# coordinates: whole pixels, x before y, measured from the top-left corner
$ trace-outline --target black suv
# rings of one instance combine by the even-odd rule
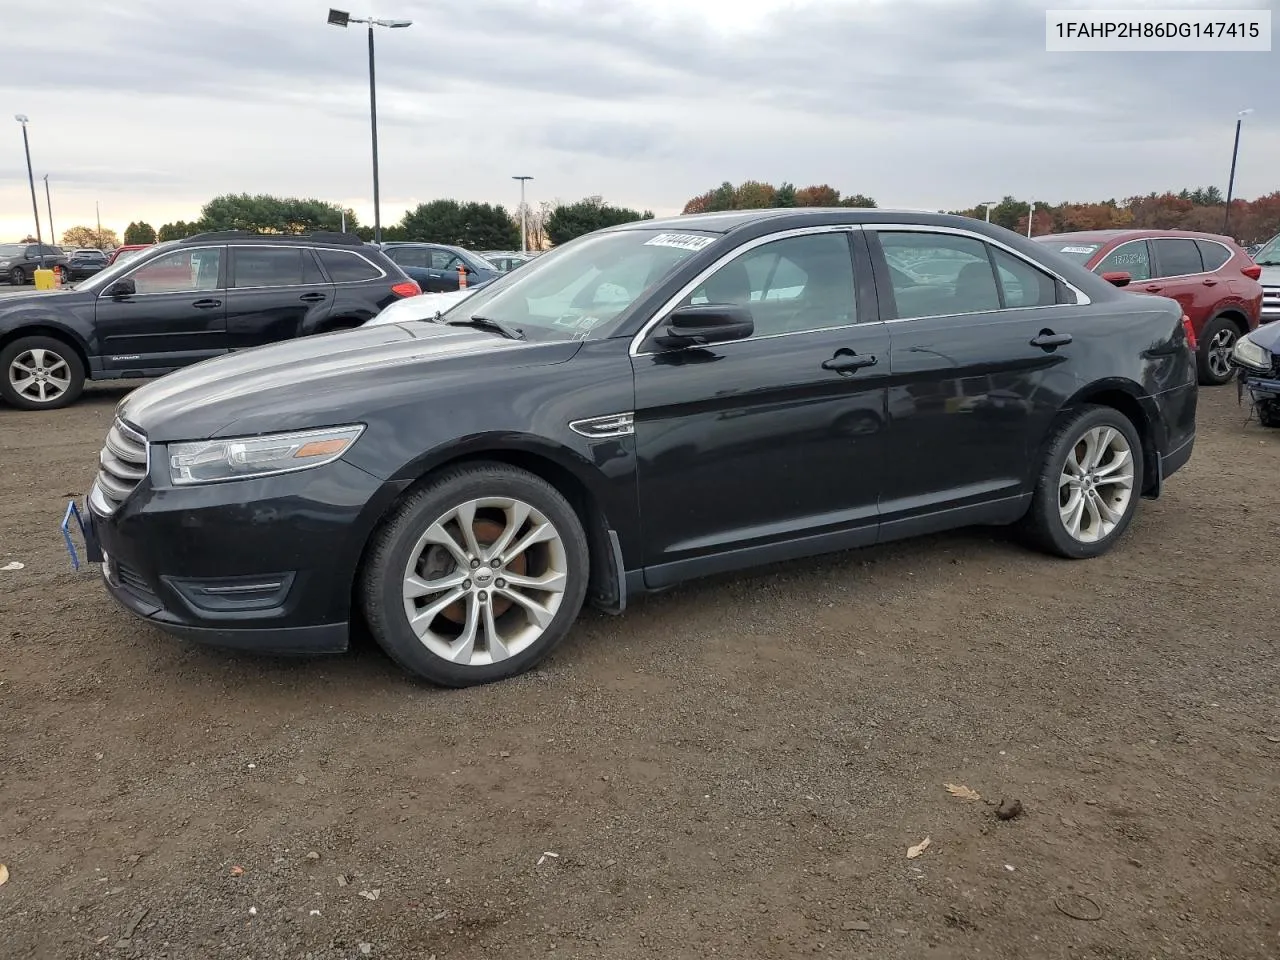
[[[51,269],[59,266],[65,271],[69,259],[61,248],[49,245],[25,244],[0,244],[0,278],[15,286],[22,285],[33,281],[35,271],[42,266]]]
[[[1197,399],[1196,361],[1180,306],[1172,299],[1128,294],[1037,242],[980,221],[948,215],[841,208],[742,211],[627,224],[567,242],[427,320],[390,323],[223,357],[136,390],[117,407],[82,518],[91,560],[103,561],[106,587],[125,607],[176,634],[217,644],[280,652],[340,651],[359,620],[399,663],[431,681],[458,686],[512,676],[539,661],[567,634],[585,599],[619,613],[634,595],[699,576],[975,524],[1017,524],[1041,548],[1070,559],[1101,556],[1122,538],[1143,497],[1154,497],[1193,453]],[[931,275],[912,266],[943,260],[959,269]]]
[[[113,264],[80,284],[55,292],[0,300],[0,396],[14,407],[46,410],[65,406],[77,399],[86,381],[159,376],[211,357],[310,334],[358,327],[396,299],[420,294],[420,288],[377,248],[350,234],[332,233],[273,237],[227,230],[151,246],[132,258]]]

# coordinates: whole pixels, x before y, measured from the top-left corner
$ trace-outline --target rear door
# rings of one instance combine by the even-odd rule
[[[103,291],[99,295],[95,307],[97,347],[104,371],[156,371],[181,367],[226,352],[226,247],[220,246],[183,247],[143,263],[119,278],[133,280],[137,292],[116,298]]]
[[[1201,253],[1194,239],[1160,237],[1149,241],[1152,253],[1153,276],[1151,281],[1140,286],[1143,291],[1177,300],[1199,330],[1220,295],[1216,288],[1217,280],[1205,275]]]
[[[230,248],[230,280],[228,285],[226,318],[228,349],[238,350],[294,338],[315,331],[329,315],[333,307],[335,294],[334,287],[322,274],[311,249],[303,247],[247,245]]]

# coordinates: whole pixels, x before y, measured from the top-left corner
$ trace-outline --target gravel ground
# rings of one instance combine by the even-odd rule
[[[286,958],[700,957],[1007,958],[1273,958],[1280,954],[1280,720],[1274,600],[1280,594],[1279,433],[1247,424],[1230,388],[1202,393],[1199,448],[1159,502],[1145,503],[1122,545],[1102,560],[1071,564],[1029,553],[997,532],[975,530],[700,582],[640,603],[620,619],[590,612],[542,670],[508,683],[450,693],[410,682],[367,640],[343,657],[309,661],[268,660],[190,648],[115,608],[92,573],[71,573],[56,528],[66,496],[85,491],[119,390],[97,388],[70,410],[41,416],[0,409],[0,567],[18,560],[24,569],[0,573],[0,855],[10,874],[0,891],[0,954],[5,957]],[[1026,812],[1007,823],[996,818],[994,802],[1017,798]],[[970,786],[983,800],[953,798],[945,783]],[[906,851],[928,836],[932,844],[915,860]]]

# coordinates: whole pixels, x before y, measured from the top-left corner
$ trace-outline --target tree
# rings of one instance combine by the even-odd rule
[[[511,216],[503,206],[472,202],[464,203],[450,199],[438,199],[418,206],[405,214],[399,225],[405,240],[450,244],[471,249],[511,249],[519,245],[519,230]]]
[[[124,238],[124,244],[128,245],[137,244],[150,244],[156,242],[156,232],[152,226],[144,221],[130,222],[125,231]]]
[[[115,230],[107,229],[100,231],[87,226],[75,226],[65,231],[62,235],[62,245],[76,249],[84,249],[89,248],[107,250],[113,249],[121,244]]]
[[[877,206],[875,199],[862,194],[854,194],[842,199],[840,191],[826,184],[813,185],[797,190],[794,184],[784,181],[779,188],[764,182],[749,180],[737,186],[727,181],[717,188],[693,198],[686,203],[683,212],[687,214],[743,209],[841,206],[852,207],[873,208]]]
[[[794,184],[787,182],[783,182],[781,186],[777,189],[775,196],[775,204],[781,208],[791,208],[797,206],[796,191]]]
[[[770,184],[750,180],[744,182],[736,187],[733,193],[733,209],[764,209],[773,207],[776,200],[777,190]]]
[[[854,194],[840,199],[838,206],[854,208],[876,208],[877,204],[875,200],[867,196],[860,194]]]
[[[840,191],[825,184],[808,186],[796,192],[796,206],[801,207],[830,207],[837,206],[840,201]]]
[[[354,212],[336,204],[316,199],[284,198],[269,195],[227,194],[215,198],[203,206],[198,226],[200,231],[240,230],[249,232],[271,234],[298,234],[319,231],[338,231],[342,229],[344,213],[347,230],[351,233],[358,225]]]
[[[37,239],[34,235],[28,234],[23,239],[19,241],[22,244],[32,244],[39,243]]]
[[[186,238],[202,232],[202,227],[198,222],[178,221],[162,225],[158,232],[158,240],[162,242]]]
[[[639,220],[654,219],[652,211],[639,212],[633,209],[616,207],[605,204],[600,196],[592,196],[575,203],[557,207],[548,220],[546,230],[550,243],[558,245],[596,230]]]

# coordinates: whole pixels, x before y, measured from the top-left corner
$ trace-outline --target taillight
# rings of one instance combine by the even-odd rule
[[[1242,268],[1241,272],[1248,278],[1254,280],[1260,280],[1262,273],[1262,267],[1257,264],[1251,264]]]
[[[405,298],[420,295],[422,292],[420,286],[414,281],[408,280],[394,284],[391,289],[392,293],[399,297]]]
[[[1198,346],[1196,334],[1191,321],[1188,315],[1183,314],[1181,319],[1183,328],[1189,348],[1193,352],[1197,350]]]

